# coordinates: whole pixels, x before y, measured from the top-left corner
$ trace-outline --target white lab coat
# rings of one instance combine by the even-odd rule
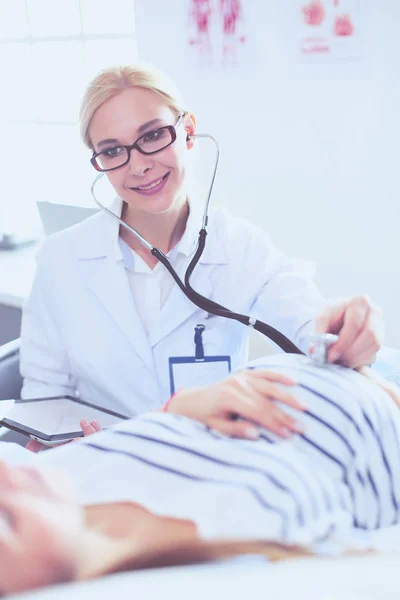
[[[25,305],[22,324],[21,373],[24,378],[22,397],[26,398],[78,393],[81,398],[128,415],[134,415],[159,406],[170,396],[169,356],[194,356],[194,327],[201,322],[205,325],[203,337],[205,355],[231,355],[232,371],[244,364],[247,357],[248,328],[234,321],[210,315],[190,302],[175,284],[147,338],[135,308],[118,241],[118,223],[105,213],[100,212],[79,224],[50,237],[45,242],[38,256],[38,267],[31,294]],[[239,313],[256,316],[279,330],[300,346],[303,337],[324,301],[309,276],[304,274],[296,261],[290,260],[273,246],[265,232],[243,220],[234,218],[221,209],[211,210],[206,247],[191,280],[193,287],[207,297]],[[193,232],[193,250],[196,244],[201,222],[193,212],[190,221]],[[111,208],[117,212],[121,206],[117,204]]]

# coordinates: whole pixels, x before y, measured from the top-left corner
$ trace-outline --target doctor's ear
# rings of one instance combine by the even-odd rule
[[[192,136],[195,134],[196,130],[196,120],[195,116],[191,113],[188,113],[185,117],[184,127],[186,132],[186,145],[188,149],[191,149],[194,145],[195,140]]]

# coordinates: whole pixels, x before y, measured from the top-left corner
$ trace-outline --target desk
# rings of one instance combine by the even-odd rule
[[[44,233],[37,234],[43,238],[35,243],[17,250],[0,250],[0,302],[14,307],[21,308],[31,289],[36,267],[35,256],[45,234],[50,235],[74,225],[98,212],[98,208],[92,208],[43,202],[38,202],[38,207],[43,226]]]
[[[12,250],[0,250],[0,303],[6,304],[20,309],[30,292],[36,268],[35,258],[40,241],[20,249]]]
[[[0,305],[2,304],[16,308],[21,309],[25,300],[30,292],[35,272],[36,266],[35,256],[40,242],[37,242],[21,249],[11,250],[0,250]],[[11,433],[5,428],[0,428],[0,438]],[[7,337],[7,327],[3,326]]]

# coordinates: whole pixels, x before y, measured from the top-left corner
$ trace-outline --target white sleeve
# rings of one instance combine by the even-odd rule
[[[315,318],[325,305],[325,301],[313,280],[314,268],[312,263],[297,259],[291,259],[286,256],[269,242],[268,236],[264,236],[264,251],[258,259],[260,269],[263,261],[265,266],[265,274],[263,282],[251,309],[251,315],[263,321],[272,326],[282,333],[298,346],[303,351],[307,351],[307,334],[313,330]]]
[[[17,444],[12,442],[6,442],[0,441],[0,454],[1,460],[13,465],[28,464],[34,462],[36,458],[36,454]]]
[[[71,371],[66,350],[60,332],[57,316],[54,309],[56,302],[53,295],[57,286],[51,275],[50,267],[44,259],[43,249],[38,260],[38,266],[31,293],[24,306],[22,319],[21,336],[20,368],[23,379],[22,398],[45,397],[60,395],[76,395],[76,386]]]

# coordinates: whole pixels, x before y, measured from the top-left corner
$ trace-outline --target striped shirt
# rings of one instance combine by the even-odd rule
[[[398,520],[400,500],[400,472],[399,447],[400,415],[396,406],[386,393],[362,375],[339,366],[315,367],[307,357],[280,355],[265,358],[252,368],[264,368],[293,377],[298,383],[291,391],[307,408],[303,414],[284,405],[280,407],[294,416],[304,427],[304,432],[284,440],[263,429],[259,441],[238,440],[224,436],[195,421],[169,413],[147,413],[82,441],[40,455],[39,462],[56,466],[70,474],[76,485],[79,503],[86,504],[131,501],[142,505],[156,514],[195,521],[202,537],[233,539],[254,538],[313,545],[322,540],[344,537],[354,528],[368,530],[395,524]]]

